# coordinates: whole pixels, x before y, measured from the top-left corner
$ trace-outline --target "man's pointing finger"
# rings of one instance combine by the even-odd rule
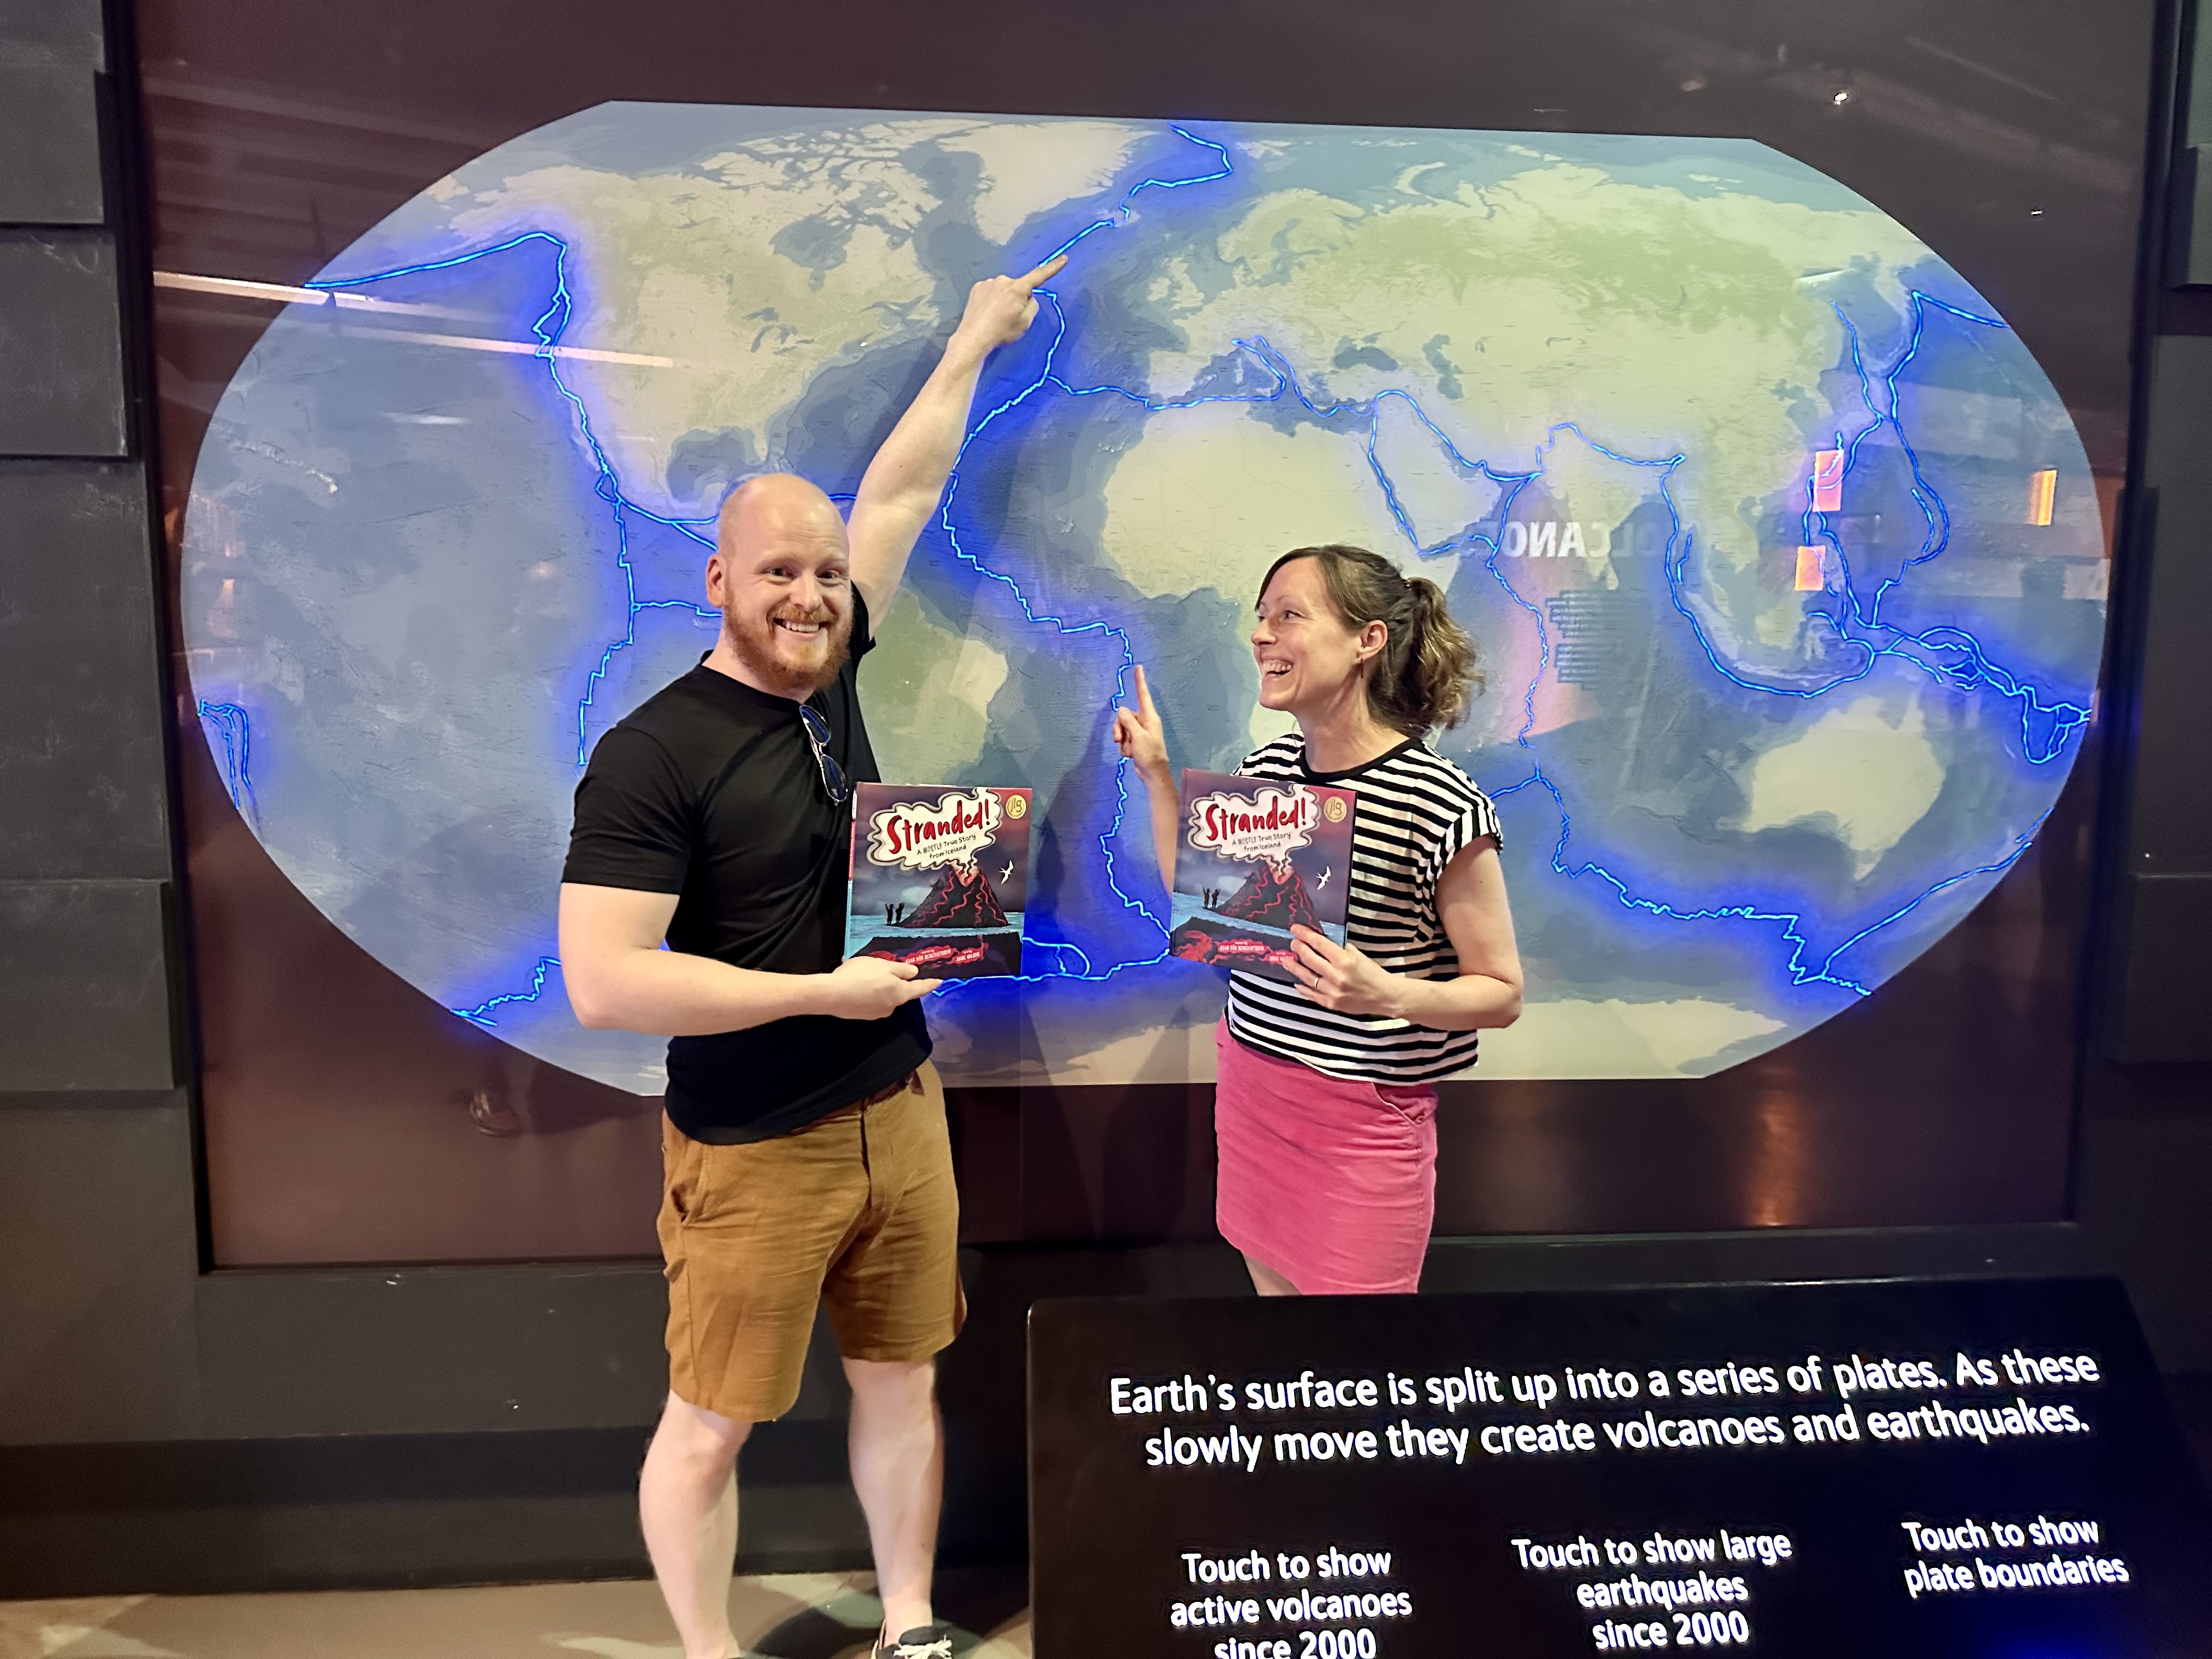
[[[1015,280],[1033,290],[1048,280],[1066,266],[1068,261],[1068,255],[1063,252]]]

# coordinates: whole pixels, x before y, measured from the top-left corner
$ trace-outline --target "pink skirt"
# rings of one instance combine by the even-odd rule
[[[1411,1293],[1417,1289],[1434,1212],[1437,1097],[1433,1087],[1384,1085],[1334,1079],[1300,1064],[1261,1054],[1231,1036],[1224,1018],[1217,1028],[1217,1226],[1232,1247],[1279,1273],[1304,1294]]]

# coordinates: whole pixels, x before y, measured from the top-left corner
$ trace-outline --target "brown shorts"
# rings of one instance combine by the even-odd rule
[[[680,1399],[739,1422],[778,1418],[795,1403],[818,1304],[826,1304],[842,1354],[849,1358],[890,1363],[926,1358],[951,1344],[966,1316],[957,1260],[957,1204],[940,1079],[927,1062],[884,1100],[846,1109],[796,1131],[763,1141],[728,1146],[696,1142],[663,1119],[665,1193],[657,1223],[670,1292],[666,1339],[672,1390]]]

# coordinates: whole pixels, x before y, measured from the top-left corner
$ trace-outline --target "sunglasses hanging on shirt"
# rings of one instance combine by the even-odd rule
[[[809,740],[825,792],[832,805],[843,805],[851,795],[851,787],[843,771],[828,749],[830,734],[825,720],[815,709],[802,702],[799,709],[802,726]]]

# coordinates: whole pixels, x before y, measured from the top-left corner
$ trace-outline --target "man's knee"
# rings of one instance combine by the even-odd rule
[[[687,1462],[702,1468],[733,1467],[739,1450],[754,1426],[749,1422],[737,1421],[687,1402],[672,1393],[668,1396],[656,1439]]]
[[[933,1399],[936,1366],[933,1356],[909,1361],[872,1361],[847,1358],[842,1360],[845,1374],[857,1401],[889,1405],[896,1403],[924,1404]]]

